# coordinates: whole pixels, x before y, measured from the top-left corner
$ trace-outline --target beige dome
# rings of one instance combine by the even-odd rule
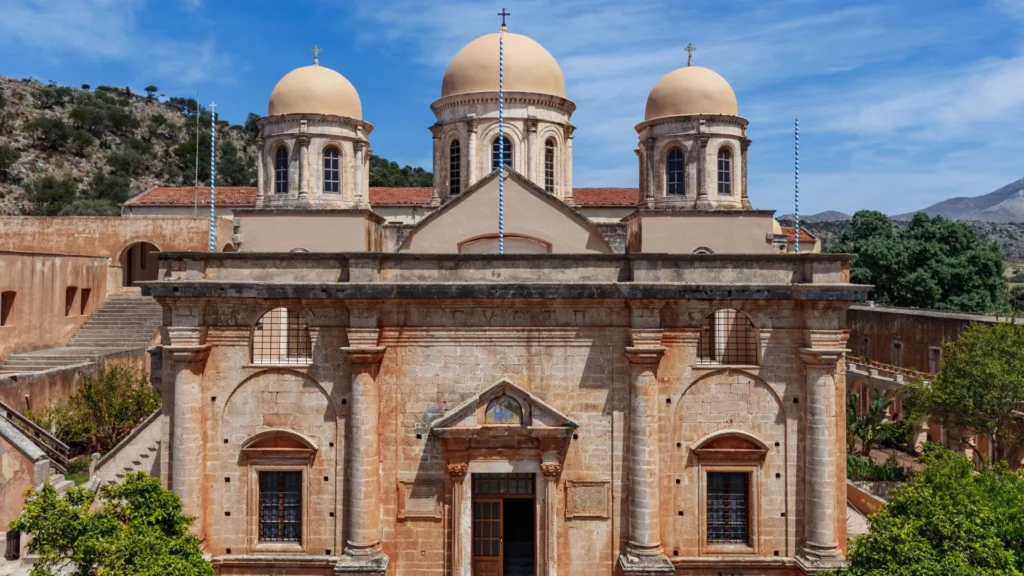
[[[538,93],[566,97],[563,74],[556,60],[543,46],[527,36],[506,32],[504,40],[504,91],[510,91]],[[498,91],[499,71],[499,33],[493,33],[475,39],[459,51],[450,63],[443,77],[441,97],[478,92],[494,92]]]
[[[268,115],[299,114],[327,114],[362,119],[362,114],[360,98],[354,86],[340,73],[320,65],[311,65],[294,69],[283,77],[274,88],[269,100]]]
[[[702,114],[738,115],[738,107],[735,94],[727,81],[717,73],[707,68],[695,66],[687,66],[668,73],[651,90],[646,105],[645,120],[679,115]]]

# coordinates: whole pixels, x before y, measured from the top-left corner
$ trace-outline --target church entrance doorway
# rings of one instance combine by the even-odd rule
[[[535,549],[537,537],[535,490],[535,475],[531,473],[473,473],[472,478],[472,576],[533,576],[536,563]]]

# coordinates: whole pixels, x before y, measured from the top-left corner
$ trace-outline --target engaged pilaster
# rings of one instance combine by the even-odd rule
[[[184,513],[195,517],[194,530],[201,539],[205,537],[204,510],[202,503],[204,454],[205,450],[202,444],[203,430],[203,402],[202,379],[210,349],[209,345],[200,345],[199,329],[177,329],[170,327],[169,332],[172,345],[163,347],[166,361],[170,363],[173,376],[173,400],[171,430],[171,485],[173,492],[181,498]]]
[[[836,566],[843,560],[836,535],[836,459],[838,454],[836,432],[836,373],[845,350],[822,350],[802,347],[799,352],[806,369],[806,419],[807,441],[805,467],[805,543],[797,559],[806,570],[811,572]]]
[[[697,190],[696,209],[701,210],[710,210],[714,208],[708,196],[707,187],[707,176],[708,172],[707,167],[708,162],[707,155],[707,149],[709,142],[709,137],[705,136],[700,136],[698,143],[698,183]]]
[[[385,348],[377,346],[378,330],[373,328],[352,328],[348,332],[350,346],[342,349],[348,358],[352,378],[351,395],[351,409],[349,414],[348,467],[349,488],[348,499],[348,535],[343,556],[335,566],[335,573],[375,575],[385,574],[389,558],[382,553],[380,517],[380,464],[378,434],[379,395],[376,379]]]
[[[751,143],[750,138],[744,138],[740,141],[741,149],[741,205],[743,209],[751,209],[751,205],[748,194],[747,181],[748,164],[747,160],[748,156],[748,148]]]

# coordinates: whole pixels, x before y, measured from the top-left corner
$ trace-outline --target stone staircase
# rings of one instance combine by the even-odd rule
[[[159,463],[158,461],[160,446],[159,442],[155,442],[148,445],[141,451],[125,463],[120,470],[113,473],[114,478],[106,481],[110,485],[123,481],[127,474],[133,472],[144,472],[150,475],[154,475],[152,471]]]
[[[0,368],[0,377],[31,373],[69,366],[95,362],[104,355],[123,350],[145,348],[162,324],[162,308],[153,298],[141,296],[138,292],[130,291],[109,296],[81,327],[67,345],[42,350],[11,354]]]

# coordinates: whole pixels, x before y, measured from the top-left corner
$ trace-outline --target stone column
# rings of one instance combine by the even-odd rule
[[[527,178],[535,184],[543,188],[544,184],[542,179],[539,180],[537,176],[538,159],[537,138],[538,123],[536,119],[532,118],[525,121],[525,126],[527,131],[526,148],[526,170]]]
[[[575,127],[568,124],[565,128],[565,133],[564,160],[560,163],[563,170],[563,177],[560,182],[556,182],[556,190],[559,185],[562,189],[564,202],[570,206],[575,206],[573,186],[573,144]]]
[[[446,198],[450,198],[450,179],[449,175],[450,171],[450,149],[442,149],[441,142],[441,131],[442,127],[439,123],[431,126],[433,150],[434,180],[431,199],[429,204],[432,208],[439,206],[441,202],[441,196],[440,191],[443,186]]]
[[[463,193],[467,189],[475,184],[479,178],[477,162],[478,155],[477,152],[477,143],[478,121],[472,118],[468,123],[468,179],[464,180]]]
[[[644,191],[644,199],[642,202],[646,208],[653,208],[655,204],[654,190],[655,186],[655,182],[654,173],[655,169],[654,154],[654,148],[655,142],[653,138],[647,138],[643,143],[643,151],[642,156],[646,172],[646,188]]]
[[[674,569],[662,550],[660,538],[658,471],[658,394],[657,367],[665,351],[656,338],[646,338],[642,336],[661,334],[651,330],[634,330],[633,343],[643,345],[626,347],[625,353],[630,365],[628,454],[629,506],[627,542],[625,550],[619,561],[623,574],[673,574]]]
[[[366,154],[367,142],[357,141],[353,143],[354,155],[354,183],[353,206],[359,208],[365,208],[369,207],[368,199],[364,198],[364,187],[363,183],[364,179],[364,168],[365,162],[364,157]]]
[[[256,207],[262,207],[264,202],[264,185],[266,181],[264,170],[264,156],[265,152],[264,147],[264,141],[261,137],[256,143],[257,155],[257,188]]]
[[[171,430],[171,485],[173,492],[181,498],[184,513],[196,517],[193,529],[200,539],[205,538],[203,495],[204,451],[203,440],[203,401],[202,378],[210,349],[208,345],[200,345],[197,331],[183,342],[172,333],[173,345],[164,347],[165,358],[172,364],[171,372],[174,378]]]
[[[544,544],[545,549],[543,558],[546,569],[545,576],[557,576],[557,567],[558,563],[557,552],[557,536],[558,532],[557,521],[557,481],[562,469],[561,464],[554,462],[543,462],[541,468],[545,482],[545,498],[544,507],[545,525]]]
[[[803,549],[798,556],[798,561],[808,570],[813,571],[820,568],[828,568],[839,564],[842,560],[836,534],[836,463],[837,454],[836,373],[839,368],[838,364],[844,356],[844,351],[801,348],[799,353],[806,370],[806,401],[805,494],[804,518],[805,540]]]
[[[748,138],[743,138],[740,143],[741,145],[741,168],[742,172],[741,177],[741,206],[745,209],[751,209],[751,204],[749,200],[748,193],[747,182],[748,164],[747,160],[748,156],[747,150],[752,141]]]
[[[309,156],[308,147],[310,140],[305,136],[301,136],[296,140],[299,147],[298,164],[298,198],[302,201],[309,201]]]
[[[470,542],[471,537],[471,526],[466,528],[466,535],[461,524],[464,479],[468,471],[468,462],[455,462],[447,465],[447,470],[450,487],[450,516],[451,528],[449,532],[451,540],[450,544],[451,564],[451,574],[462,574],[462,547],[464,542]]]
[[[387,571],[388,557],[382,553],[380,517],[380,459],[378,437],[379,394],[375,379],[385,349],[376,345],[377,329],[349,329],[349,346],[341,350],[348,356],[352,379],[351,405],[349,413],[348,466],[349,489],[347,502],[348,532],[344,553],[335,568],[336,573],[381,575]]]
[[[697,151],[698,157],[698,167],[697,171],[698,175],[696,209],[701,210],[710,210],[714,207],[708,196],[707,187],[707,148],[709,141],[708,136],[700,136],[698,143]]]

